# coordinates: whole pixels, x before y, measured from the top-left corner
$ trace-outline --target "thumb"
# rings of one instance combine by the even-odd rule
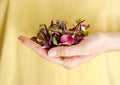
[[[67,56],[65,57],[69,56],[82,55],[84,53],[81,49],[80,51],[80,47],[78,45],[75,45],[71,46],[63,46],[51,48],[48,52],[48,56]]]

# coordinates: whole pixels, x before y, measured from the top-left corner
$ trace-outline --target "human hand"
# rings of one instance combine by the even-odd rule
[[[79,43],[75,45],[69,46],[63,46],[51,48],[48,52],[48,55],[51,56],[52,59],[54,56],[58,56],[58,57],[62,56],[66,56],[67,58],[63,60],[64,65],[63,63],[63,65],[68,68],[72,68],[77,66],[81,64],[82,63],[87,62],[89,60],[102,53],[109,51],[111,46],[111,43],[110,43],[112,39],[109,38],[111,38],[111,34],[95,33],[97,34],[93,34],[86,37]]]
[[[119,50],[120,48],[120,34],[111,34],[95,33],[97,34],[93,34],[86,37],[79,43],[75,45],[69,46],[63,46],[51,48],[49,51],[45,49],[41,48],[42,47],[38,44],[34,42],[30,39],[26,37],[22,36],[19,37],[19,40],[23,42],[22,43],[29,47],[39,54],[41,56],[46,59],[50,61],[61,65],[64,66],[64,67],[69,69],[77,66],[95,57],[95,56],[105,52],[116,50]]]
[[[41,46],[30,39],[24,36],[20,36],[19,39],[21,42],[33,50],[37,53],[42,57],[45,59],[47,59],[47,60],[61,65],[68,69],[69,69],[78,65],[79,64],[74,62],[79,62],[81,58],[82,59],[84,60],[82,57],[84,56],[75,55],[77,56],[70,56],[67,58],[65,60],[63,56],[53,56],[55,57],[48,56],[48,50],[43,48],[41,48]]]
[[[55,63],[62,64],[62,62],[59,57],[55,58],[56,57],[49,57],[48,54],[48,50],[47,50],[43,48],[41,48],[41,46],[35,42],[31,40],[31,39],[24,36],[20,36],[18,39],[24,44],[28,47],[30,48],[40,55],[42,58],[47,59],[47,60]]]

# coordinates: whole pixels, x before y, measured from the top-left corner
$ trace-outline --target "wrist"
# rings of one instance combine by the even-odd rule
[[[106,45],[106,50],[107,52],[116,51],[120,51],[120,33],[107,33],[106,35],[105,33],[106,40],[104,41],[108,41],[104,44]]]

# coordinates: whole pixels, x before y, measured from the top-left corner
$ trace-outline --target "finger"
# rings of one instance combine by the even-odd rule
[[[48,55],[51,56],[69,56],[82,55],[89,55],[87,54],[86,54],[84,48],[83,48],[78,45],[75,45],[71,46],[63,46],[51,48],[48,52]]]
[[[63,64],[65,68],[70,69],[74,68],[80,65],[81,63],[82,58],[83,60],[83,56],[74,56],[68,59],[64,60]]]
[[[79,66],[79,65],[88,61],[93,57],[91,56],[74,56],[69,59],[64,60],[63,64],[65,68],[69,69]]]
[[[62,61],[58,58],[52,58],[48,56],[47,55],[48,51],[46,49],[42,48],[41,47],[40,45],[28,38],[24,36],[20,36],[18,39],[24,44],[35,51],[36,52],[44,58],[50,61],[55,63],[62,64]]]
[[[45,52],[46,54],[46,50],[42,48],[41,47],[40,45],[28,38],[24,36],[20,36],[18,39],[24,44],[38,53],[44,55],[42,56],[46,56]]]

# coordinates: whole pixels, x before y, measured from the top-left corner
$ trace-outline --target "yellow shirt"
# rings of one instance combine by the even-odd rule
[[[102,54],[87,62],[74,69],[70,70],[68,70],[64,68],[63,67],[50,62],[42,58],[32,50],[19,42],[17,38],[19,37],[17,36],[23,35],[29,37],[33,36],[38,32],[39,28],[39,24],[41,24],[46,23],[48,26],[51,20],[61,19],[67,21],[68,21],[68,27],[71,27],[75,20],[79,18],[85,19],[86,20],[86,24],[90,24],[91,25],[90,30],[91,33],[98,32],[116,32],[120,31],[120,1],[118,0],[1,0],[0,3],[0,85],[120,85],[120,52],[114,52]]]

